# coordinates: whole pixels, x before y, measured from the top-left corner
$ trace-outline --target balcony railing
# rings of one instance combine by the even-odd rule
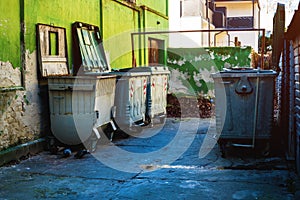
[[[241,17],[227,17],[227,28],[254,28],[254,18],[251,16],[245,16]]]

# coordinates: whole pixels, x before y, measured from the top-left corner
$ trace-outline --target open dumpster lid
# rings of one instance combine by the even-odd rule
[[[55,76],[60,75],[58,76],[69,75],[69,71],[67,59],[66,38],[66,32],[65,28],[48,25],[42,24],[36,24],[37,32],[37,40],[38,58],[40,71],[42,77]]]
[[[94,25],[88,24],[81,22],[76,22],[72,24],[73,47],[73,51],[74,65],[73,72],[75,75],[80,74],[87,74],[92,75],[92,73],[97,74],[110,71],[110,68],[107,62],[106,57],[104,50],[101,36],[100,32],[99,27]]]

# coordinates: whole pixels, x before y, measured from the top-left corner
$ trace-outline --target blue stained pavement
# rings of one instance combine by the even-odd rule
[[[225,158],[222,157],[217,144],[213,146],[208,146],[210,152],[203,158],[199,158],[199,150],[205,140],[209,128],[214,120],[210,119],[173,119],[168,119],[163,127],[157,126],[150,128],[145,128],[142,132],[128,138],[116,140],[111,143],[99,144],[95,153],[87,154],[81,159],[74,159],[74,151],[70,157],[63,157],[63,152],[53,155],[46,151],[15,164],[8,165],[0,168],[0,199],[123,199],[213,199],[297,199],[298,191],[297,179],[292,166],[281,154],[265,157],[249,149],[232,148],[229,155]],[[115,149],[125,151],[126,155],[119,154]],[[179,140],[174,142],[179,133],[183,135]],[[172,162],[167,162],[175,157],[177,158]],[[175,145],[170,145],[173,141]]]

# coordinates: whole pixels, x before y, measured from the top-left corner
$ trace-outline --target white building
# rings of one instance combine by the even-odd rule
[[[213,32],[199,33],[192,33],[170,34],[170,47],[189,47],[222,46],[233,46],[235,45],[252,46],[257,52],[258,48],[259,31],[250,31],[249,29],[260,29],[260,11],[259,0],[170,0],[169,5],[169,27],[171,31],[201,30],[214,30]],[[249,31],[228,31],[228,29],[232,30],[235,29],[246,29]]]

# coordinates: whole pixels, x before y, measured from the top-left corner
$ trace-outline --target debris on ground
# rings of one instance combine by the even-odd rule
[[[211,99],[207,97],[203,96],[194,97],[182,96],[178,97],[172,94],[168,94],[167,97],[167,116],[171,118],[179,118],[177,117],[185,118],[194,117],[207,118],[211,118],[214,114],[214,105]]]

